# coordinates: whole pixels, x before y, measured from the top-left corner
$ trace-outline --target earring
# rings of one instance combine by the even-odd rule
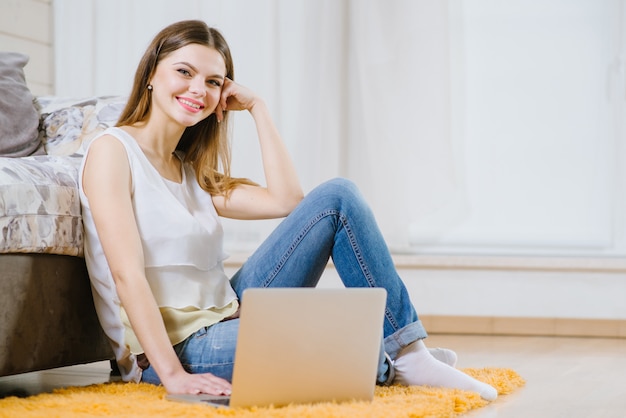
[[[153,87],[150,83],[147,87],[148,90],[151,91],[152,91]]]

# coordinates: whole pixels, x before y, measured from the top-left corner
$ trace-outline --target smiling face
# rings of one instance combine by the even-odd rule
[[[207,117],[214,112],[219,102],[222,87],[226,73],[226,67],[224,59],[220,53],[213,48],[198,44],[189,44],[170,53],[160,61],[150,82],[153,88],[152,93],[152,116],[164,117],[184,127],[193,126]]]

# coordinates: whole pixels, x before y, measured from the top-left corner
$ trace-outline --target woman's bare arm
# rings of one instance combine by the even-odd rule
[[[122,144],[113,136],[105,136],[98,139],[91,145],[87,158],[83,175],[83,188],[89,203],[99,237],[117,288],[117,292],[139,342],[168,392],[173,393],[201,393],[220,394],[230,392],[230,383],[212,375],[190,375],[183,368],[172,347],[156,302],[146,279],[144,257],[140,237],[134,215],[131,198],[131,177],[127,154]]]
[[[222,92],[222,101],[217,112],[221,118],[221,108],[229,110],[248,110],[255,121],[261,151],[266,187],[254,186],[240,186],[231,193],[228,199],[223,196],[214,196],[213,200],[220,216],[242,219],[262,219],[282,217],[290,213],[303,198],[303,193],[294,164],[282,139],[273,121],[266,103],[248,89],[227,79]]]

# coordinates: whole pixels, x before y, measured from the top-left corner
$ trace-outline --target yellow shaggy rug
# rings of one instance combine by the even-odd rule
[[[455,417],[470,410],[487,405],[476,393],[458,390],[429,388],[420,386],[406,387],[401,386],[377,387],[373,402],[324,403],[311,405],[292,405],[279,408],[224,409],[202,405],[173,402],[165,399],[165,389],[148,384],[106,383],[84,387],[72,387],[25,398],[10,397],[0,400],[0,417],[39,418],[70,418],[103,417],[129,418],[158,417],[232,417],[263,418],[303,417],[318,418],[331,417],[335,418],[374,417],[386,418],[403,417],[417,418],[421,417],[438,418]],[[524,385],[524,381],[515,371],[508,369],[487,368],[483,369],[462,369],[468,374],[497,388],[500,395],[505,395]],[[494,402],[506,401],[500,398]]]

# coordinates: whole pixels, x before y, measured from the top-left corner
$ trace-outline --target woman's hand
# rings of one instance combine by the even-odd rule
[[[230,383],[223,379],[209,373],[201,374],[191,374],[185,371],[182,372],[161,381],[169,394],[195,394],[224,395],[230,395],[232,387]]]
[[[220,102],[216,110],[218,121],[223,121],[223,112],[228,110],[231,111],[237,111],[246,110],[251,111],[255,104],[258,102],[259,98],[256,94],[249,89],[227,78],[225,78],[221,93]]]
[[[228,195],[213,195],[213,203],[220,216],[238,219],[267,219],[287,216],[303,198],[303,194],[293,162],[285,145],[272,119],[267,105],[264,100],[247,88],[237,84],[229,79],[225,79],[219,103],[216,110],[218,121],[223,121],[223,112],[227,110],[248,110],[255,122],[261,151],[266,187],[258,186],[240,185]]]

